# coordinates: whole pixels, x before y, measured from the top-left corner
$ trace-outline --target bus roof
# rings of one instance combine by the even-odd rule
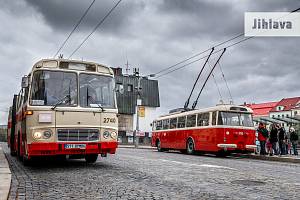
[[[93,62],[76,60],[64,59],[43,59],[34,64],[33,69],[38,69],[42,68],[53,69],[57,68],[60,69],[74,70],[81,71],[98,72],[99,73],[113,75],[113,71],[110,67],[97,63]]]
[[[229,105],[221,104],[223,105],[218,105],[211,107],[199,109],[188,111],[182,112],[172,113],[165,115],[161,116],[154,121],[160,120],[167,119],[175,117],[179,117],[189,115],[201,113],[216,111],[225,111],[234,112],[249,113],[253,113],[252,109],[248,107],[243,106]]]

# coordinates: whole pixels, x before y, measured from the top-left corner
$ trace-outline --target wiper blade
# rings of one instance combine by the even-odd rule
[[[72,101],[71,100],[71,99],[70,95],[68,95],[64,96],[61,100],[57,100],[59,101],[50,109],[54,110],[57,106],[62,104],[65,103]]]
[[[99,104],[97,103],[95,99],[91,96],[88,96],[88,101],[89,99],[93,101],[92,102],[98,106],[102,111],[103,113],[105,111],[103,107]]]

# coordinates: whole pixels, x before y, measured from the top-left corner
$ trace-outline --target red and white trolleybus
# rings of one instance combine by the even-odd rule
[[[152,146],[157,147],[158,151],[173,149],[192,154],[196,151],[215,153],[217,154],[224,155],[231,152],[253,152],[256,147],[255,142],[255,130],[252,119],[252,110],[249,108],[241,106],[227,105],[216,105],[218,106],[208,108],[181,112],[173,113],[160,117],[153,122]]]

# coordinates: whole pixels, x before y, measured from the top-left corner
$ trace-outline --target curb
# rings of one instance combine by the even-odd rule
[[[10,189],[11,181],[11,171],[10,171],[8,163],[1,146],[0,144],[0,180],[0,200],[7,200],[8,198],[9,193]]]
[[[300,159],[299,158],[287,157],[281,157],[273,156],[275,157],[269,156],[252,155],[250,154],[251,155],[241,154],[235,154],[237,155],[232,155],[236,157],[247,158],[257,160],[274,161],[279,162],[296,163],[300,163]]]
[[[140,146],[137,148],[133,147],[135,146],[125,145],[118,145],[118,148],[125,148],[138,149],[142,149],[153,150],[157,149],[155,147],[147,146]]]

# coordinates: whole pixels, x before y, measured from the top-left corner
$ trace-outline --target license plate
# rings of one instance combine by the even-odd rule
[[[86,148],[86,144],[66,144],[64,145],[65,149],[85,149]]]

